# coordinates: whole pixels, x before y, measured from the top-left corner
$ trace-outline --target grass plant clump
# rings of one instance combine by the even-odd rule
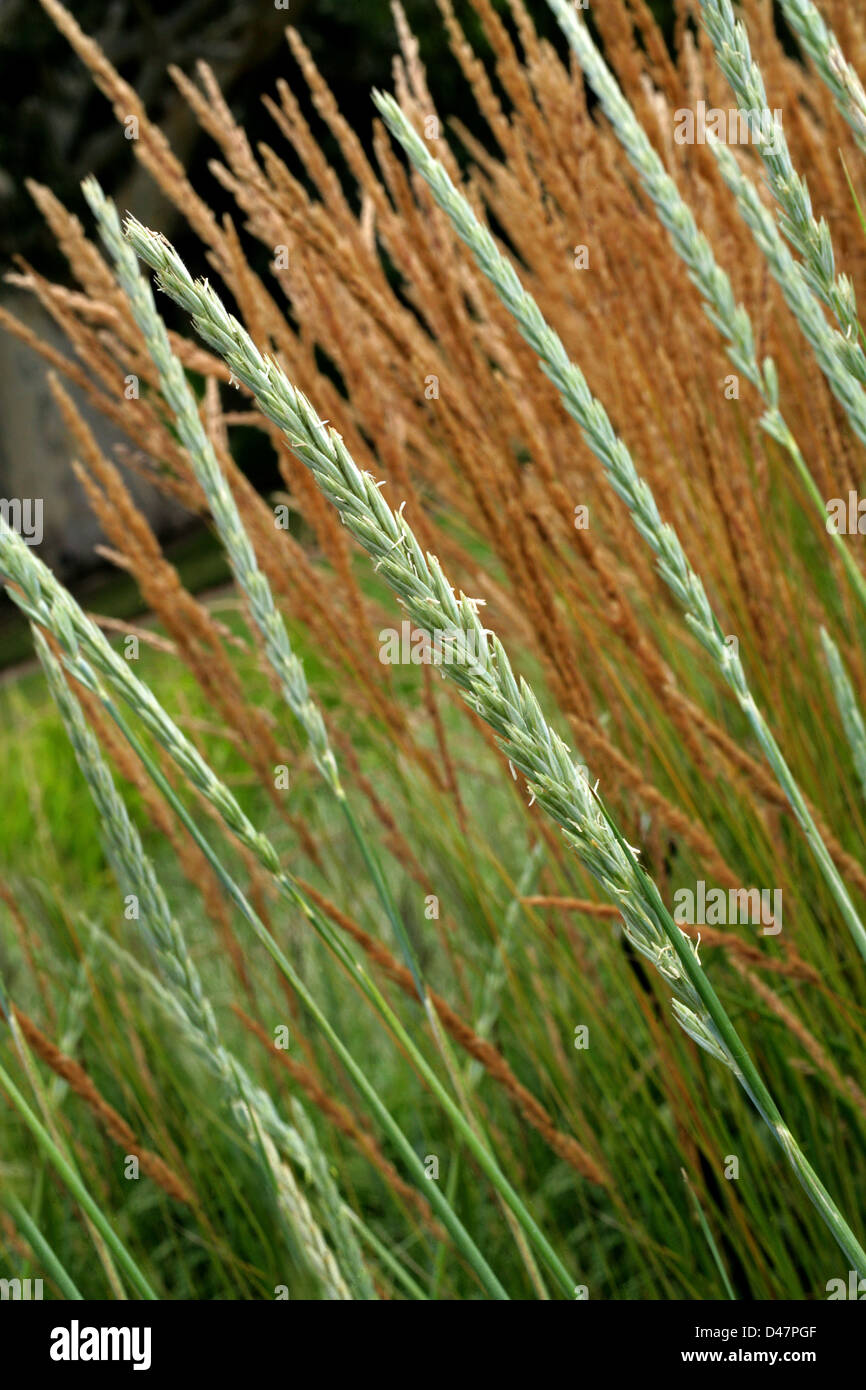
[[[837,4],[781,3],[783,30],[760,0],[684,3],[666,39],[641,3],[531,10],[524,0],[471,0],[484,45],[478,54],[447,0],[441,18],[479,113],[474,129],[446,117],[399,2],[393,93],[373,93],[371,135],[345,122],[298,29],[287,29],[293,76],[264,97],[275,134],[253,147],[206,64],[172,77],[217,151],[210,168],[233,215],[216,216],[139,100],[59,0],[41,1],[120,117],[136,112],[138,157],[201,246],[195,263],[86,179],[86,225],[38,183],[30,188],[70,266],[73,288],[22,264],[9,278],[36,296],[68,339],[64,354],[1,309],[2,324],[41,356],[70,441],[70,466],[145,614],[134,622],[89,613],[0,515],[0,580],[31,634],[38,665],[0,686],[6,813],[0,826],[1,1258],[23,1277],[38,1264],[54,1297],[401,1299],[824,1298],[839,1279],[866,1277],[864,1008],[866,588],[860,533],[830,523],[859,492],[865,377],[862,334],[865,23]],[[232,581],[217,593],[192,593],[131,496],[132,469],[208,527]],[[757,120],[744,144],[676,141],[682,111],[730,105],[784,116],[771,149]],[[240,465],[252,440],[281,483],[259,492]],[[94,409],[123,437],[110,458],[91,423]],[[678,901],[701,902],[700,921],[674,910]]]

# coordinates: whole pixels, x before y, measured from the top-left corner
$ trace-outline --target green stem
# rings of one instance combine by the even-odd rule
[[[5,1069],[0,1064],[0,1082],[38,1144],[99,1232],[139,1293],[144,1299],[157,1301],[157,1295],[120,1239],[93,1199],[81,1180],[58,1148]]]
[[[378,860],[372,851],[345,794],[341,793],[338,797],[341,809],[356,843],[361,853],[371,880],[392,927],[416,986],[420,1003],[424,1004],[427,997],[427,989],[423,981],[421,968],[412,944]]]
[[[82,1300],[83,1296],[29,1214],[14,1194],[8,1193],[4,1200],[17,1225],[29,1243],[33,1251],[41,1260],[46,1272],[70,1300]]]
[[[287,874],[279,871],[273,873],[275,883],[287,900],[302,911],[314,929],[337,956],[403,1047],[416,1069],[423,1077],[497,1191],[511,1210],[557,1281],[566,1296],[571,1297],[574,1282],[520,1197],[451,1097],[374,983],[327,921]],[[200,832],[165,778],[109,696],[103,692],[100,696],[107,710],[144,764],[155,783],[198,842]],[[292,969],[263,925],[259,922],[263,943],[284,971]],[[227,878],[226,887],[232,881],[202,837],[200,846],[210,857],[216,871]],[[410,1147],[414,1167],[423,1173],[423,1167]],[[298,979],[293,970],[290,979],[296,989]]]
[[[735,1074],[779,1144],[803,1187],[839,1245],[861,1277],[866,1276],[866,1253],[806,1158],[786,1123],[743,1042],[699,963],[688,939],[670,916],[653,881],[641,870],[647,893],[657,910],[659,922],[676,953],[693,986],[698,993],[735,1064]]]
[[[104,705],[162,793],[194,840],[258,939],[290,983],[331,1045],[384,1129],[409,1167],[426,1188],[431,1203],[491,1297],[498,1300],[508,1300],[508,1295],[455,1213],[434,1185],[427,1183],[423,1165],[375,1089],[318,1006],[300,976],[285,956],[188,812],[163,774],[109,697],[102,695]],[[299,898],[306,915],[313,921],[316,911],[295,888],[288,895],[297,907]],[[366,979],[359,967],[340,951],[340,958],[351,963],[355,977],[363,984]],[[280,876],[277,881],[284,890],[291,885]],[[331,935],[329,931],[322,934],[327,943]],[[416,1049],[407,1038],[411,1052]]]
[[[428,1295],[374,1233],[351,1208],[347,1208],[346,1214],[348,1219],[358,1232],[361,1239],[367,1242],[384,1266],[389,1269],[395,1279],[404,1286],[414,1301],[429,1301]],[[440,1242],[439,1249],[444,1249]]]
[[[731,1301],[736,1301],[736,1297],[720,1255],[717,1245],[698,1198],[689,1181],[686,1171],[681,1169],[683,1180],[691,1199],[703,1234],[723,1284],[727,1296]]]

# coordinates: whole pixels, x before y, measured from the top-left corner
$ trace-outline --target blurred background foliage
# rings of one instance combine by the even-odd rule
[[[288,25],[297,26],[350,125],[370,151],[373,120],[370,88],[392,86],[392,59],[399,48],[390,0],[293,0],[284,9],[269,0],[183,0],[66,0],[68,10],[137,93],[187,169],[193,184],[218,216],[238,213],[229,194],[208,168],[217,148],[201,128],[169,74],[171,64],[191,75],[201,58],[211,66],[235,116],[252,142],[277,143],[293,174],[306,181],[304,169],[278,135],[261,99],[284,77],[289,82],[328,160],[339,170],[343,163],[327,126],[318,117],[283,34]],[[198,266],[202,247],[135,156],[111,106],[38,0],[0,0],[0,217],[0,275],[31,266],[58,284],[71,284],[70,270],[28,191],[28,178],[46,186],[90,228],[91,219],[79,189],[82,178],[92,172],[120,207],[168,234],[191,265]],[[136,585],[102,562],[96,551],[100,531],[69,468],[70,446],[45,386],[45,370],[29,349],[10,340],[0,346],[0,409],[7,421],[0,441],[0,497],[16,496],[33,481],[35,494],[51,498],[52,531],[40,552],[47,563],[109,615],[127,617],[142,610]],[[441,117],[460,119],[476,138],[489,144],[490,135],[452,53],[437,0],[403,0]],[[187,582],[196,590],[222,581],[226,572],[219,549],[199,522],[170,513],[135,482],[136,493]],[[279,482],[272,451],[264,436],[253,430],[237,441],[237,463],[260,491],[269,493]],[[30,651],[28,635],[12,605],[0,599],[0,666],[12,664]],[[0,282],[0,301],[49,337],[52,326],[32,298]],[[491,70],[489,45],[469,0],[454,0],[454,11],[475,50]],[[536,27],[564,56],[567,48],[545,0],[525,0]],[[268,250],[256,238],[245,238],[245,251],[255,271],[268,279]],[[670,38],[673,25],[673,0],[652,0],[651,8]],[[160,305],[169,322],[183,328],[171,304]],[[512,21],[505,0],[494,0],[508,27]]]
[[[69,0],[68,8],[144,101],[150,115],[162,125],[204,196],[219,210],[230,207],[228,197],[206,169],[212,151],[167,72],[170,62],[189,72],[201,57],[212,66],[238,120],[254,139],[273,139],[273,125],[260,100],[281,75],[291,80],[297,71],[282,35],[287,24],[298,26],[351,125],[366,143],[372,122],[371,87],[391,84],[391,61],[397,46],[389,0],[290,0],[289,9],[277,9],[272,0],[233,0],[229,6],[209,0]],[[36,0],[0,0],[0,90],[8,118],[0,125],[0,259],[5,267],[15,254],[34,260],[46,274],[63,274],[64,264],[26,190],[25,179],[35,177],[83,215],[78,182],[91,171],[118,201],[145,201],[175,220],[133,158],[106,100]],[[436,0],[405,0],[405,9],[430,75],[433,92],[443,116],[456,115],[481,134],[472,97],[453,60]],[[545,0],[526,0],[537,29],[564,52],[561,36]],[[467,0],[456,0],[455,13],[481,55],[489,52],[479,24]],[[672,0],[653,0],[650,8],[666,25],[672,18]],[[311,108],[303,82],[292,83],[308,114]],[[311,117],[330,157],[328,135]],[[503,0],[496,3],[508,21]]]

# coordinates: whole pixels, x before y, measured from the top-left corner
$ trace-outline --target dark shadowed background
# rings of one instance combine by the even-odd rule
[[[231,208],[231,200],[207,167],[214,151],[167,72],[172,63],[190,74],[201,57],[211,65],[233,110],[253,141],[274,139],[274,126],[260,99],[282,76],[290,82],[327,154],[340,166],[330,134],[315,114],[283,34],[288,23],[297,26],[354,130],[368,144],[372,123],[371,86],[391,86],[391,64],[398,43],[389,0],[292,0],[286,9],[269,0],[110,0],[71,0],[66,6],[136,91],[186,167],[195,186],[218,214]],[[193,268],[199,268],[201,248],[138,161],[111,107],[38,0],[0,0],[0,272],[5,276],[30,266],[58,282],[69,283],[68,269],[27,188],[30,178],[48,187],[90,227],[91,219],[78,185],[92,171],[121,208],[166,232]],[[95,550],[101,535],[69,467],[70,447],[45,383],[45,368],[33,352],[0,330],[0,497],[45,497],[44,559],[68,581],[92,574],[103,609],[136,607],[135,594],[124,595],[125,580],[101,566]],[[443,117],[457,116],[483,139],[485,126],[476,119],[473,98],[451,54],[435,0],[403,0],[408,19],[418,39],[438,108]],[[191,537],[187,518],[139,479],[128,477],[137,498],[163,536],[177,535],[177,564],[203,563],[202,582],[218,576],[216,552],[202,562],[209,541],[198,528]],[[68,350],[59,331],[33,297],[5,281],[0,281],[0,303],[64,352]],[[238,460],[258,487],[268,488],[275,480],[267,444],[253,440],[248,455]],[[537,27],[564,52],[565,46],[545,0],[525,0]],[[467,0],[455,0],[456,13],[480,56],[488,57],[486,42]],[[267,272],[265,249],[250,241],[247,250],[257,269]],[[104,422],[90,416],[94,429],[108,450],[114,441]],[[671,13],[670,0],[651,6],[665,20]],[[507,5],[497,2],[508,23]]]

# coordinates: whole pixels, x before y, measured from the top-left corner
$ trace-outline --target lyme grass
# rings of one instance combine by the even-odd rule
[[[662,522],[652,490],[638,474],[627,446],[615,432],[602,404],[593,396],[579,367],[569,359],[561,340],[545,322],[532,298],[526,293],[507,258],[503,256],[466,201],[453,186],[443,166],[437,165],[392,98],[377,93],[374,98],[392,133],[401,141],[442,207],[515,318],[523,335],[537,353],[544,369],[557,386],[567,410],[581,426],[585,439],[604,467],[615,491],[623,499],[642,538],[657,556],[660,573],[683,608],[686,621],[703,648],[712,656],[751,724],[753,731],[792,807],[862,956],[866,959],[866,929],[822,839],[814,818],[750,689],[738,651],[727,643],[703,584],[670,525]],[[727,155],[726,166],[733,170],[733,156]]]
[[[13,1273],[44,1276],[50,1297],[273,1298],[825,1298],[830,1280],[862,1265],[865,1018],[858,939],[865,898],[863,578],[857,518],[863,384],[857,307],[866,292],[862,101],[866,24],[843,0],[783,0],[784,37],[761,0],[683,8],[668,44],[642,5],[596,5],[589,17],[549,0],[563,31],[559,48],[535,30],[541,4],[471,0],[475,40],[447,0],[439,4],[452,53],[478,108],[473,122],[450,121],[398,3],[393,93],[381,110],[412,157],[407,164],[379,118],[368,132],[348,125],[298,30],[288,31],[292,71],[264,100],[272,138],[252,144],[205,64],[173,78],[210,142],[221,207],[213,210],[135,94],[59,1],[41,1],[120,118],[135,114],[139,139],[125,142],[188,229],[186,262],[212,278],[212,291],[188,275],[168,244],[130,220],[130,238],[206,335],[159,311],[111,203],[88,181],[84,223],[38,183],[30,189],[70,267],[62,284],[21,263],[9,278],[53,319],[67,349],[1,311],[2,324],[47,364],[78,479],[141,615],[87,613],[7,529],[0,539],[4,579],[47,667],[15,672],[0,685],[0,945],[3,1004],[0,1262]],[[206,524],[226,588],[199,595],[134,504],[130,470]],[[782,150],[677,143],[677,112],[732,99],[783,110]],[[463,635],[475,662],[423,660],[438,630]],[[260,496],[239,465],[252,455],[271,458],[281,485]],[[778,924],[744,909],[767,886],[785,899]],[[674,910],[688,896],[706,903],[705,922]],[[524,339],[512,310],[530,316],[544,343]],[[110,456],[94,411],[123,439]],[[829,513],[855,516],[847,534],[824,525]],[[537,365],[557,337],[554,378]]]
[[[210,287],[194,284],[173,249],[131,220],[126,233],[139,254],[156,270],[161,287],[189,311],[201,336],[222,353],[235,375],[248,385],[265,414],[281,425],[346,524],[376,562],[416,623],[423,629],[455,628],[476,640],[466,643],[476,659],[447,668],[472,708],[495,730],[509,762],[524,774],[528,791],[559,824],[588,870],[618,906],[630,941],[672,986],[676,1019],[694,1040],[736,1073],[855,1267],[866,1270],[866,1254],[810,1168],[701,968],[697,947],[686,939],[664,906],[656,886],[636,864],[639,852],[627,843],[563,742],[547,723],[535,695],[525,681],[516,682],[507,655],[496,637],[481,626],[475,603],[464,594],[457,596],[434,555],[424,555],[405,517],[388,509],[375,479],[359,472],[336,429],[326,430],[310,403],[292,387],[275,362],[263,359],[238,323],[231,320]],[[652,526],[639,514],[638,526],[651,545],[658,545]],[[705,646],[719,626],[708,613]],[[752,704],[744,676],[740,675],[743,704]],[[691,587],[707,605],[695,575]]]

